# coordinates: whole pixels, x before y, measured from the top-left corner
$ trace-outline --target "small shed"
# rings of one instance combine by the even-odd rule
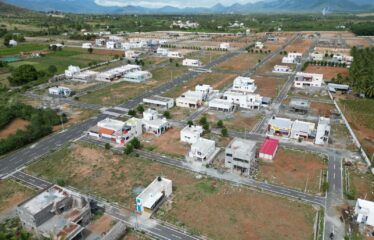
[[[260,158],[268,162],[272,162],[274,158],[278,148],[279,144],[279,140],[275,139],[267,138],[262,144],[259,151],[259,158]]]

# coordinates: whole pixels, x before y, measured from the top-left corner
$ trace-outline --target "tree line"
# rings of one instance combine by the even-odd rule
[[[12,121],[17,118],[20,118],[29,121],[29,125],[23,130],[19,130],[14,134],[6,138],[0,140],[0,155],[2,155],[9,152],[22,147],[35,141],[51,133],[52,131],[52,127],[59,124],[67,121],[67,118],[65,114],[59,115],[54,111],[50,109],[37,109],[25,104],[20,103],[16,103],[11,105],[6,105],[0,106],[1,115],[0,116],[0,129],[4,128]]]

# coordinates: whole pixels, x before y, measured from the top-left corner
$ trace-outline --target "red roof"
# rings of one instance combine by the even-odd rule
[[[113,133],[116,131],[108,129],[104,128],[100,128],[99,131],[100,134],[113,135]]]
[[[261,144],[260,153],[261,153],[269,155],[274,155],[278,147],[279,141],[280,140],[274,139],[266,139],[262,145]]]

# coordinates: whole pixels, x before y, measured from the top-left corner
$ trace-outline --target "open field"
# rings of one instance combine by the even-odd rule
[[[14,181],[10,180],[3,180],[1,181],[0,182],[0,213],[8,211],[13,208],[17,206],[20,203],[33,195],[34,191]]]
[[[349,74],[349,70],[348,68],[334,67],[316,66],[309,65],[304,72],[310,73],[314,73],[323,74],[325,80],[331,80],[331,79],[336,77],[339,73],[344,77],[348,76]]]
[[[173,108],[169,110],[172,119],[175,120],[179,121],[186,120],[192,113],[196,111],[197,110],[187,108],[177,107],[173,107]]]
[[[222,182],[206,179],[197,180],[193,174],[155,162],[134,157],[113,155],[111,152],[83,145],[75,144],[53,153],[28,167],[28,171],[54,182],[58,179],[64,179],[66,183],[84,191],[89,191],[105,198],[133,209],[135,196],[142,188],[147,186],[156,176],[161,175],[173,180],[175,188],[171,206],[166,204],[156,217],[185,226],[193,232],[197,232],[215,239],[239,239],[275,239],[300,239],[311,238],[313,233],[313,225],[314,209],[304,204],[266,194],[251,191],[247,189],[235,187]],[[297,225],[297,229],[291,227]]]
[[[86,229],[90,232],[89,233],[99,237],[102,236],[108,232],[111,229],[112,225],[115,221],[112,217],[106,214],[104,214],[95,219],[88,225]]]
[[[355,47],[353,46],[359,47],[363,47],[365,48],[372,47],[372,46],[371,42],[367,39],[358,37],[354,38],[345,39],[347,45],[351,46],[349,47]]]
[[[243,188],[234,187],[219,181],[207,179],[197,181],[192,179],[189,185],[176,185],[177,189],[173,194],[172,203],[164,204],[157,213],[156,217],[173,223],[185,227],[194,233],[205,235],[209,238],[218,240],[229,239],[235,240],[242,239],[250,240],[259,239],[312,239],[313,233],[313,223],[314,211],[312,207],[299,203],[253,191]]]
[[[310,106],[312,110],[316,112],[317,115],[325,117],[329,117],[331,115],[331,111],[335,109],[335,106],[332,104],[318,102],[312,101]]]
[[[23,61],[13,62],[8,65],[13,67],[17,67],[21,65],[28,64],[32,65],[38,70],[42,70],[46,71],[50,65],[54,65],[58,68],[58,73],[62,73],[69,65],[73,65],[83,67],[87,67],[89,63],[94,61],[99,62],[107,61],[112,59],[112,57],[105,55],[100,55],[94,53],[90,54],[86,51],[82,51],[81,49],[71,48],[65,48],[61,51],[51,52],[45,56],[36,58],[31,58]]]
[[[348,130],[345,125],[343,123],[339,124],[332,124],[331,127],[331,133],[330,138],[331,146],[335,148],[346,149],[353,151],[357,151],[357,147],[356,146],[353,142],[353,140]]]
[[[267,74],[278,75],[282,75],[286,76],[288,75],[274,73],[272,72],[274,68],[275,65],[284,65],[288,66],[292,69],[294,69],[295,64],[283,64],[282,61],[283,55],[276,55],[276,56],[271,59],[271,60],[267,62],[259,68],[257,69],[256,73],[261,74]]]
[[[217,112],[208,112],[208,113],[204,115],[206,116],[208,121],[211,125],[211,126],[216,127],[216,122],[217,124],[218,120],[222,120],[224,124],[225,127],[229,130],[237,131],[241,132],[245,131],[247,132],[253,129],[256,124],[257,124],[261,117],[261,115],[260,114],[252,113],[249,114],[245,112],[236,112],[232,114],[229,115],[225,113]]]
[[[17,45],[18,46],[7,48],[9,47],[1,47],[0,50],[0,57],[11,55],[16,55],[22,52],[27,52],[40,50],[44,50],[48,49],[48,45],[44,44],[30,43],[21,43]]]
[[[156,81],[150,80],[144,83],[139,83],[121,82],[112,84],[105,88],[92,92],[80,97],[80,101],[88,103],[99,104],[106,106],[114,106],[122,103],[141,94],[145,91],[150,89],[156,85]]]
[[[279,94],[278,93],[286,81],[287,77],[288,76],[280,77],[270,77],[266,76],[254,75],[252,78],[256,81],[257,89],[257,93],[258,93],[262,96],[271,97],[275,97]]]
[[[346,100],[340,100],[339,104],[347,119],[351,127],[355,132],[360,142],[365,150],[370,157],[374,152],[374,120],[373,122],[374,114],[374,100],[370,99],[348,99]]]
[[[176,128],[171,128],[165,133],[158,137],[152,134],[143,134],[141,140],[143,145],[145,149],[178,158],[183,158],[188,152],[190,148],[188,144],[183,144],[185,143],[180,142],[180,130]]]
[[[98,114],[99,112],[95,110],[85,109],[81,109],[73,107],[67,104],[65,104],[61,106],[62,111],[66,113],[67,113],[68,120],[65,124],[64,122],[64,127],[66,128],[83,121]],[[57,125],[55,126],[54,126],[53,130],[56,131],[62,130],[62,126],[61,125]]]
[[[225,54],[226,54],[226,52],[216,51],[197,51],[199,52],[195,52],[188,54],[187,54],[186,58],[196,59],[200,60],[203,64],[203,65],[207,64],[221,56]]]
[[[0,129],[0,139],[5,138],[6,138],[11,135],[15,134],[18,131],[16,130],[21,130],[26,129],[26,128],[29,124],[29,122],[25,120],[18,118],[16,118],[7,125],[4,129]]]
[[[350,167],[346,168],[348,172],[349,176],[349,191],[351,192],[352,196],[354,199],[358,198],[365,199],[370,201],[374,201],[374,176],[368,172],[366,173],[359,172],[355,165]]]
[[[303,191],[306,189],[307,192],[316,193],[320,193],[320,181],[322,170],[326,169],[326,164],[321,156],[315,154],[279,148],[273,163],[266,163],[261,161],[259,166],[258,179],[265,180],[271,183],[282,185]]]
[[[215,69],[233,71],[247,71],[251,68],[256,64],[266,55],[264,54],[254,54],[244,53],[230,59],[218,65]]]
[[[221,90],[226,87],[229,86],[237,75],[235,74],[213,73],[204,73],[189,81],[185,84],[184,85],[180,85],[176,87],[170,91],[164,94],[165,96],[174,98],[178,97],[182,94],[188,90],[194,90],[195,86],[199,84],[206,84],[211,85],[214,89]]]
[[[300,39],[298,40],[297,40],[292,44],[286,47],[285,51],[290,52],[294,52],[305,53],[309,48],[312,43],[312,41],[310,40],[304,40]]]
[[[183,64],[179,63],[179,67],[176,67],[175,62],[174,62],[165,67],[159,68],[156,69],[151,71],[152,75],[153,75],[152,80],[155,80],[159,82],[164,82],[169,81],[177,77],[182,75],[188,71],[188,68],[186,67],[180,66]]]

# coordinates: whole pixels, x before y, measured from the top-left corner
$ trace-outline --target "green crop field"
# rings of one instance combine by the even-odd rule
[[[48,49],[48,45],[44,44],[30,43],[22,43],[15,47],[0,47],[0,56],[4,56],[15,55],[19,54],[22,52],[27,52],[40,50],[44,50]]]

